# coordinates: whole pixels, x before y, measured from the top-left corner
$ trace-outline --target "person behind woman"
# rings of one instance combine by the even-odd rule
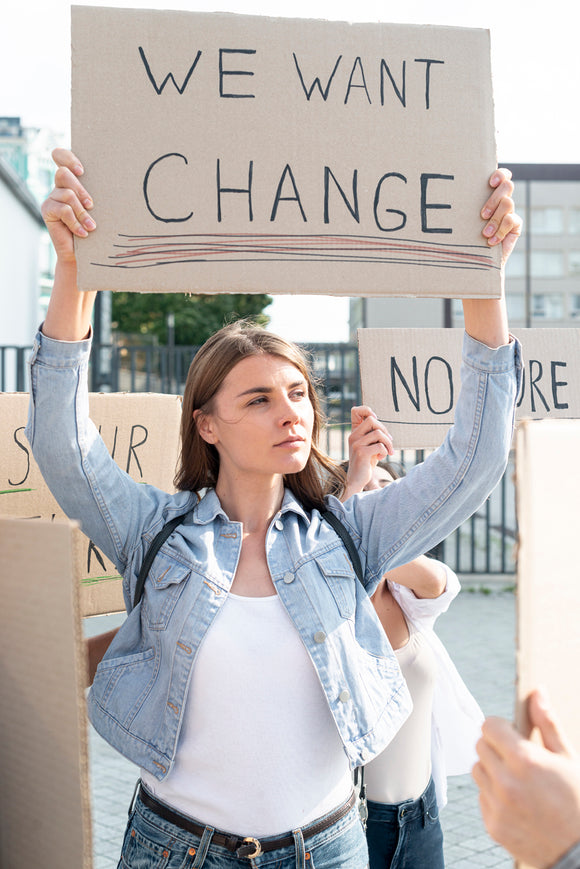
[[[42,209],[57,255],[54,286],[46,319],[35,340],[31,363],[31,405],[27,435],[43,475],[62,507],[115,563],[122,576],[128,616],[99,665],[89,696],[89,715],[99,733],[141,769],[141,784],[129,819],[119,867],[217,869],[274,863],[278,869],[364,869],[368,864],[366,842],[352,794],[351,769],[371,759],[388,744],[412,709],[402,674],[368,597],[385,572],[430,548],[477,508],[506,468],[521,367],[518,343],[509,338],[502,300],[465,301],[465,366],[455,425],[441,448],[399,483],[370,498],[355,496],[345,504],[327,495],[324,481],[340,473],[316,445],[322,420],[318,401],[304,357],[296,346],[259,328],[234,323],[212,336],[194,357],[185,388],[176,494],[135,483],[113,462],[88,415],[87,372],[93,293],[78,293],[73,242],[93,232],[92,200],[80,180],[83,168],[72,152],[56,150],[55,188]],[[514,215],[509,172],[497,170],[492,177],[483,232],[491,244],[501,244],[505,260],[520,231],[520,220]],[[137,576],[151,540],[169,519],[186,514],[153,563],[141,602],[132,606]],[[341,540],[320,513],[328,507],[342,522],[354,540],[362,563],[364,586],[356,579]],[[379,422],[366,419],[376,438],[390,453],[390,438]]]
[[[364,777],[367,799],[367,839],[371,869],[444,869],[443,835],[438,815],[447,802],[447,776],[468,773],[476,760],[475,747],[483,720],[483,713],[465,685],[433,628],[436,618],[447,609],[461,588],[457,576],[446,564],[423,555],[409,563],[387,571],[371,599],[401,668],[413,701],[413,711],[388,746],[364,767]],[[369,436],[360,434],[361,423],[373,413],[370,408],[362,406],[351,409],[352,431],[349,441],[350,459],[344,466],[348,476],[342,500],[358,492],[376,492],[406,474],[403,467],[384,458],[384,447]]]

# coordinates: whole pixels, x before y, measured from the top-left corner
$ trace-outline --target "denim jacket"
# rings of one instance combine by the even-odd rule
[[[37,334],[31,358],[31,405],[26,433],[43,476],[65,513],[80,522],[83,530],[109,557],[122,575],[128,617],[99,666],[89,697],[90,720],[101,735],[126,757],[162,780],[173,765],[192,670],[199,647],[230,590],[242,544],[242,524],[230,521],[212,488],[201,499],[193,492],[168,493],[134,482],[111,458],[88,414],[87,367],[91,341],[61,342]],[[442,446],[402,479],[383,489],[350,498],[344,505],[331,496],[327,505],[344,523],[356,543],[363,567],[365,588],[357,580],[341,540],[315,509],[309,514],[288,490],[266,536],[266,556],[274,585],[313,662],[352,768],[366,762],[386,746],[410,712],[411,701],[395,657],[369,599],[384,572],[429,550],[476,510],[498,482],[506,466],[512,435],[515,405],[521,377],[521,354],[517,340],[494,351],[465,335],[461,387],[454,423]],[[153,537],[171,517],[189,510],[190,514],[164,544],[150,571],[141,603],[132,610],[132,596],[142,559]]]

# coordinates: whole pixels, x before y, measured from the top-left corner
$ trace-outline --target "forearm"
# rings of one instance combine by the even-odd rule
[[[89,333],[96,292],[82,292],[78,291],[76,263],[74,260],[65,262],[57,262],[53,287],[46,317],[42,329],[43,333],[51,338],[64,341],[79,341],[85,339]]]
[[[400,585],[405,586],[411,590],[417,598],[424,599],[438,598],[446,589],[446,576],[444,567],[441,563],[425,556],[421,556],[411,562],[393,569],[386,574],[385,578]]]
[[[504,295],[499,299],[484,299],[480,300],[470,299],[463,300],[463,305],[465,329],[470,336],[481,343],[493,349],[509,343],[509,336],[507,314]]]

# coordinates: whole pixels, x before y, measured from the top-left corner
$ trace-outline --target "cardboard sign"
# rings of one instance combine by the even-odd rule
[[[463,329],[360,329],[358,333],[363,403],[369,405],[386,425],[394,439],[396,448],[430,448],[440,445],[454,418],[454,410],[460,387],[460,370]],[[523,388],[517,406],[517,419],[580,419],[580,329],[516,329],[515,333],[522,343],[524,362]]]
[[[496,165],[489,34],[487,30],[270,18],[239,15],[81,7],[72,9],[72,147],[85,166],[84,182],[95,200],[96,231],[76,244],[80,288],[144,291],[233,292],[474,297],[500,297],[499,252],[489,248],[482,237],[480,211],[489,194],[488,180]]]
[[[167,491],[174,491],[173,482],[178,454],[181,399],[177,396],[153,394],[95,394],[90,394],[90,413],[111,454],[118,464],[138,482],[151,484]],[[45,484],[24,434],[28,411],[28,395],[24,393],[0,394],[0,515],[32,519],[62,517],[63,513]],[[120,577],[113,563],[78,529],[74,536],[74,570],[81,583],[81,609],[83,616],[94,615],[124,610]]]
[[[0,866],[12,869],[28,869],[32,866],[66,869],[92,869],[92,852],[87,747],[87,723],[84,699],[87,661],[80,628],[79,589],[73,569],[73,524],[63,519],[54,522],[0,519],[0,587],[2,598],[0,613],[0,712],[2,784],[0,791]]]
[[[517,577],[517,693],[516,716],[519,727],[525,732],[527,725],[524,702],[532,688],[543,687],[566,735],[576,750],[580,752],[580,706],[575,677],[580,660],[580,633],[578,629],[578,614],[580,610],[580,569],[578,565],[578,516],[580,481],[580,421],[526,422],[519,427],[516,444],[516,499],[519,533]]]

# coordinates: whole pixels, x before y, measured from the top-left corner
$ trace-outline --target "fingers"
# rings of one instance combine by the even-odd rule
[[[375,446],[375,462],[394,453],[392,438],[385,426],[379,421],[371,409],[363,406],[352,408],[351,414],[352,426],[352,431],[349,437],[349,445],[351,453],[355,448]]]
[[[69,168],[74,175],[79,176],[85,172],[80,160],[69,150],[61,148],[57,148],[52,151],[52,157],[57,166]]]
[[[366,406],[353,406],[351,409],[351,425],[353,429],[370,416],[376,419],[376,415],[370,407]]]
[[[78,158],[69,150],[58,148],[53,151],[52,155],[57,167],[55,174],[55,185],[51,193],[41,208],[43,218],[57,248],[57,252],[65,249],[66,233],[65,228],[78,237],[85,237],[96,228],[95,220],[87,213],[93,206],[92,198],[79,179],[84,170]]]
[[[548,705],[544,696],[539,690],[535,690],[530,695],[528,699],[528,712],[531,724],[539,729],[545,748],[555,753],[571,756],[575,753],[566,738],[561,732],[557,721],[552,710]]]
[[[481,210],[481,217],[488,222],[482,231],[490,246],[498,244],[515,228],[516,224],[521,223],[518,218],[514,221],[514,203],[512,197],[514,187],[509,170],[499,169],[490,177],[490,185],[495,189]]]
[[[82,195],[81,191],[77,192],[69,187],[62,187],[57,184],[41,208],[43,218],[49,230],[51,223],[63,223],[71,232],[79,237],[85,237],[96,227],[96,223],[87,212],[86,208],[78,197]],[[93,207],[91,202],[87,207]]]

